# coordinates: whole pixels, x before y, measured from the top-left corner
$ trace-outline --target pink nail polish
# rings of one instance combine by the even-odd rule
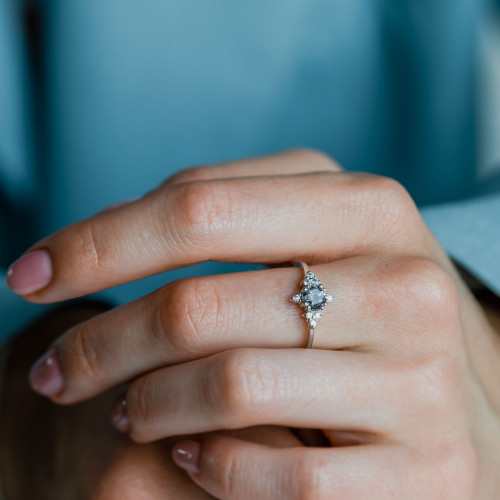
[[[52,264],[50,254],[45,250],[36,250],[21,257],[10,266],[7,272],[7,283],[13,292],[19,295],[27,295],[35,292],[43,288],[49,284],[52,278]]]
[[[104,213],[109,211],[114,210],[122,206],[124,206],[137,200],[139,198],[135,198],[123,201],[112,204],[102,209],[98,212],[96,213],[99,214]]]
[[[175,445],[172,451],[172,457],[175,463],[180,467],[188,471],[198,474],[200,473],[201,444],[197,441],[190,440],[186,441],[183,441]]]
[[[62,375],[57,357],[56,350],[52,349],[36,361],[33,365],[30,371],[29,378],[30,383],[33,390],[45,396],[52,396],[60,392],[64,387],[64,380]]]
[[[128,432],[130,429],[130,421],[127,414],[127,408],[126,395],[121,395],[116,401],[113,406],[111,410],[111,418],[112,422],[116,429],[122,432]]]

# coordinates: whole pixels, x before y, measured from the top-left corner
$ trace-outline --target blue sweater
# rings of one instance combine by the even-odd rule
[[[386,0],[182,0],[88,0],[40,1],[28,8],[20,2],[0,0],[0,267],[4,268],[31,243],[64,225],[89,216],[110,203],[141,195],[183,167],[270,153],[284,148],[309,147],[327,152],[347,169],[370,171],[394,177],[405,185],[422,209],[423,216],[446,250],[495,292],[500,294],[500,149],[495,134],[500,132],[500,98],[494,91],[500,88],[498,62],[500,55],[495,6],[486,0]],[[116,288],[101,295],[118,303],[131,300],[163,284],[186,275],[233,271],[239,267],[209,263]],[[0,283],[0,338],[5,338],[46,307],[26,304]]]

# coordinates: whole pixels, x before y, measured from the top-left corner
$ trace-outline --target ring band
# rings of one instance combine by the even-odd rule
[[[302,288],[300,293],[291,297],[291,301],[300,305],[307,310],[302,316],[307,320],[308,326],[308,333],[305,348],[312,348],[314,337],[315,329],[322,316],[321,311],[325,308],[327,304],[333,301],[333,296],[327,293],[325,288],[313,272],[309,270],[308,266],[303,262],[299,262],[294,266],[302,269],[304,277],[300,284]]]

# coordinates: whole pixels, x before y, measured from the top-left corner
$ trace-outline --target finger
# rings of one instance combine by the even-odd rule
[[[408,375],[398,372],[399,379],[391,379],[395,374],[387,368],[387,361],[368,354],[317,350],[289,349],[280,350],[260,349],[241,349],[229,351],[199,360],[158,370],[142,377],[132,383],[125,398],[116,403],[113,413],[113,422],[121,431],[128,431],[135,441],[146,442],[169,436],[268,424],[322,429],[332,427],[349,430],[382,433],[392,431],[400,403],[395,399],[396,389],[403,390],[398,384],[408,384]],[[374,397],[375,388],[385,388],[378,395]]]
[[[307,322],[302,316],[303,310],[289,299],[300,290],[301,270],[291,267],[277,269],[194,278],[174,282],[143,298],[110,311],[73,327],[57,343],[57,360],[64,383],[54,384],[44,374],[44,365],[32,371],[32,385],[34,389],[63,403],[73,403],[96,395],[110,388],[159,367],[188,361],[231,349],[246,347],[304,347],[307,335]],[[311,268],[335,300],[326,306],[315,333],[314,347],[325,349],[349,349],[411,353],[421,353],[424,339],[411,334],[416,329],[423,330],[431,312],[436,310],[445,321],[441,310],[447,307],[451,280],[437,265],[426,259],[405,257],[386,261],[361,256]]]
[[[289,448],[303,446],[303,442],[295,436],[295,435],[289,428],[278,426],[264,425],[266,426],[255,426],[239,429],[218,431],[222,434],[258,444],[263,444],[277,448]],[[214,433],[197,434],[193,438],[209,436]],[[171,438],[178,440],[178,438]]]
[[[169,178],[160,185],[165,186],[171,186],[187,182],[234,178],[302,174],[316,172],[338,172],[342,170],[340,166],[325,154],[312,150],[301,149],[281,152],[265,157],[258,157],[215,165],[200,166],[184,169]],[[116,209],[139,199],[135,198],[111,204],[98,213]]]
[[[125,444],[119,452],[114,454],[114,460],[105,468],[101,467],[99,480],[97,485],[88,497],[94,500],[135,500],[139,499],[158,500],[207,500],[215,498],[195,484],[185,474],[179,474],[179,470],[167,454],[172,445],[162,442],[144,446],[131,443]],[[71,493],[76,494],[74,485]]]
[[[14,291],[18,281],[26,291],[25,269],[45,286],[42,290],[26,297],[33,302],[51,302],[89,293],[163,271],[208,260],[262,263],[277,263],[305,259],[309,264],[327,261],[370,250],[391,253],[411,245],[415,252],[422,250],[424,226],[413,203],[404,190],[395,182],[374,176],[339,173],[317,173],[307,175],[219,180],[187,183],[166,187],[136,202],[68,227],[38,243],[31,252],[11,268],[9,282]],[[42,272],[35,272],[38,266],[43,266]]]
[[[342,448],[294,448],[282,450],[216,434],[201,441],[183,441],[174,446],[173,457],[177,464],[187,471],[192,480],[202,488],[219,499],[259,500],[273,500],[280,498],[291,500],[316,499],[362,499],[415,498],[413,485],[406,482],[407,476],[404,472],[411,460],[408,452],[393,445],[361,446]],[[413,467],[412,471],[417,477],[418,473]]]
[[[311,150],[293,150],[278,153],[270,156],[254,158],[222,164],[185,169],[166,180],[161,186],[171,186],[187,182],[220,179],[281,175],[287,175],[302,174],[314,172],[337,172],[342,169],[331,159],[322,153]],[[52,263],[49,255],[45,252],[36,252],[28,251],[29,259],[21,258],[10,267],[7,276],[8,282],[17,294],[28,295],[46,286],[52,280]],[[118,209],[141,199],[135,198],[113,204],[98,212],[97,215]],[[19,264],[23,262],[22,268]]]
[[[342,170],[339,165],[330,158],[322,153],[311,150],[291,150],[264,157],[254,158],[214,165],[185,169],[168,179],[163,185],[172,185],[186,182],[201,181],[216,179],[248,177],[264,176],[293,175],[324,171],[329,172],[338,172]]]
[[[342,171],[341,167],[327,155],[317,151],[304,149],[298,150],[288,150],[264,157],[259,157],[241,160],[237,162],[230,162],[214,165],[205,165],[184,169],[168,178],[161,186],[171,186],[188,182],[235,178],[303,174],[315,172],[338,172]],[[112,204],[101,211],[113,210],[137,200],[138,198]]]
[[[184,474],[180,473],[178,468],[170,457],[174,440],[164,440],[153,444],[141,445],[131,442],[124,445],[113,461],[104,470],[100,469],[101,476],[97,491],[93,491],[96,500],[133,500],[146,498],[150,500],[162,499],[189,500],[198,500],[214,498],[194,483]],[[227,431],[226,435],[254,443],[260,443],[279,448],[288,448],[302,445],[289,430],[281,427],[260,426],[234,431]],[[211,436],[207,435],[193,437],[209,438]]]

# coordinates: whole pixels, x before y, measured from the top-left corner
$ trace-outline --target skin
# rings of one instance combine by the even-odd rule
[[[423,221],[408,193],[396,181],[372,175],[343,173],[335,163],[318,152],[296,151],[260,159],[189,170],[171,179],[141,199],[70,226],[36,244],[30,251],[44,249],[51,254],[54,272],[48,287],[25,298],[34,302],[53,302],[89,293],[149,275],[206,260],[277,264],[305,260],[334,298],[318,327],[313,350],[303,350],[305,324],[298,307],[286,299],[297,293],[301,275],[298,268],[284,267],[247,273],[189,279],[170,284],[149,295],[73,327],[54,344],[65,384],[51,399],[65,405],[84,401],[131,380],[126,396],[127,424],[122,427],[135,442],[147,443],[177,435],[196,434],[197,438],[179,442],[172,453],[192,450],[191,462],[183,464],[193,482],[212,496],[223,499],[423,498],[492,499],[500,487],[497,477],[500,443],[498,380],[500,373],[498,334]],[[286,450],[214,432],[259,425],[321,429],[332,447],[296,446]]]
[[[85,303],[63,307],[45,316],[17,335],[8,347],[10,355],[6,366],[4,388],[1,396],[2,417],[0,421],[0,461],[1,481],[6,497],[18,500],[131,500],[206,500],[215,498],[193,483],[185,473],[174,464],[170,452],[178,439],[166,439],[148,444],[137,444],[113,428],[109,421],[109,408],[121,388],[117,388],[71,408],[54,405],[31,391],[25,373],[43,347],[70,327],[103,312],[107,308],[95,303]],[[279,448],[300,446],[301,442],[288,430],[269,426],[264,426],[227,433],[253,443],[270,443]]]

